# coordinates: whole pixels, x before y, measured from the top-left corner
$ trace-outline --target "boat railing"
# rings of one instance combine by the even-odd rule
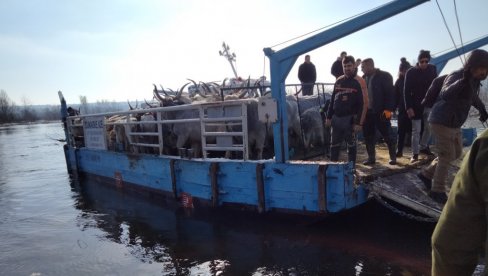
[[[334,83],[327,83],[317,82],[313,84],[313,94],[322,94],[326,93],[328,94],[332,94]],[[302,84],[286,84],[285,87],[287,94],[292,94],[296,96],[301,95],[302,89],[301,89]],[[313,83],[304,83],[305,85],[309,84]]]
[[[117,112],[78,115],[67,117],[67,125],[69,136],[69,144],[76,147],[92,147],[88,141],[94,140],[98,134],[98,140],[104,140],[102,144],[98,144],[93,148],[134,153],[145,153],[163,155],[177,155],[188,158],[197,157],[207,158],[214,152],[228,153],[235,152],[241,152],[240,157],[245,160],[249,159],[248,147],[247,106],[252,99],[181,105],[175,106],[139,109]],[[104,130],[95,135],[86,130],[86,123],[98,119],[103,125]],[[176,144],[178,137],[174,137],[175,125],[181,125],[179,135],[189,135],[187,140],[181,138],[180,145]],[[190,139],[198,140],[191,143],[200,143],[199,147],[185,148],[190,144]],[[189,134],[199,133],[199,139]]]
[[[249,148],[247,109],[243,107],[258,99],[240,99],[162,107],[155,107],[114,112],[87,114],[67,117],[69,144],[76,147],[85,147],[122,152],[177,156],[188,158],[195,157],[209,158],[214,157],[221,157],[247,160],[259,158],[249,154],[256,153]],[[325,106],[333,86],[325,83],[317,83],[313,96],[303,96],[293,93],[300,90],[300,84],[286,85],[287,94],[295,99],[298,109],[298,127],[294,127],[295,131],[290,144],[289,149],[293,154],[293,159],[307,159],[324,154],[328,145],[328,130],[320,123],[315,125],[311,128],[302,124],[302,120],[305,110],[312,108],[319,110]],[[93,121],[98,118],[106,129],[95,134],[90,132],[90,141],[98,139],[98,143],[89,143],[86,136],[84,122]],[[267,140],[262,156],[263,159],[271,159],[274,155],[271,140]],[[178,138],[182,133],[174,134],[175,127],[193,134],[188,139]],[[325,140],[314,138],[306,140],[306,133],[324,133]],[[194,138],[197,131],[199,138]],[[268,95],[263,98],[272,97]],[[273,131],[269,130],[271,136]]]

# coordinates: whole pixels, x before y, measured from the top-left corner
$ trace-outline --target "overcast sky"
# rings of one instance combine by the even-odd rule
[[[179,1],[159,0],[69,0],[1,0],[0,5],[0,86],[16,104],[59,104],[57,91],[61,89],[69,103],[79,103],[79,95],[86,96],[89,102],[100,100],[116,101],[152,99],[152,83],[178,90],[189,78],[199,81],[220,81],[233,75],[229,62],[218,54],[224,40],[236,55],[237,73],[245,78],[266,75],[269,79],[269,64],[262,49],[321,28],[389,2],[377,0],[360,1],[304,0],[249,0],[243,1],[221,0],[183,0]],[[452,0],[433,0],[320,48],[309,53],[317,69],[319,82],[333,82],[329,67],[343,49],[357,58],[373,57],[377,67],[389,72],[396,78],[401,56],[414,62],[420,49],[428,49],[433,54],[454,47],[437,6],[438,1],[457,44],[461,43]],[[486,19],[488,14],[488,0],[465,0],[456,2],[463,42],[468,42],[488,34]],[[304,61],[301,55],[287,78],[287,83],[298,83],[297,68]],[[462,66],[458,58],[448,64],[445,73]]]

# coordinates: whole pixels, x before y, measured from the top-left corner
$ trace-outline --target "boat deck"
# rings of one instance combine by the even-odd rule
[[[423,215],[436,219],[439,217],[442,210],[442,206],[430,198],[422,182],[417,176],[421,168],[429,163],[433,157],[420,154],[418,162],[410,163],[411,153],[409,146],[405,148],[403,157],[397,158],[397,165],[388,165],[389,157],[387,148],[385,144],[378,144],[376,148],[376,155],[377,163],[373,166],[366,166],[361,163],[367,159],[365,147],[363,143],[359,142],[356,170],[357,182],[366,184],[369,188],[372,196],[377,195],[389,201],[415,211]],[[461,158],[451,163],[450,173],[448,183],[451,183],[460,166]],[[343,150],[341,160],[348,160]],[[435,147],[432,149],[435,154]]]

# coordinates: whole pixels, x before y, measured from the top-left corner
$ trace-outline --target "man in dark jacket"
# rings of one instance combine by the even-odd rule
[[[347,54],[344,50],[337,59],[332,65],[331,69],[331,73],[336,79],[344,74],[342,62],[343,58],[347,56]]]
[[[443,83],[443,86],[436,102],[433,107],[429,118],[429,122],[436,141],[436,146],[438,150],[438,157],[431,162],[431,164],[424,168],[418,176],[430,190],[430,196],[435,200],[441,203],[445,202],[446,198],[446,181],[448,174],[449,163],[454,160],[460,157],[462,153],[462,138],[461,127],[467,119],[471,106],[474,106],[480,113],[480,120],[484,122],[488,119],[488,114],[483,104],[478,95],[480,87],[480,82],[486,78],[488,73],[488,52],[478,49],[471,52],[463,68],[453,72],[447,76]]]
[[[404,86],[405,106],[409,117],[412,121],[412,139],[411,146],[413,155],[411,161],[414,162],[418,160],[418,155],[420,151],[420,134],[423,122],[424,124],[424,135],[430,136],[430,131],[426,125],[429,110],[424,111],[424,109],[421,103],[425,96],[428,89],[432,82],[437,77],[436,66],[429,64],[431,57],[429,51],[421,50],[418,57],[418,62],[416,66],[408,70],[405,77],[405,88]]]
[[[397,143],[397,150],[396,157],[403,157],[403,150],[405,143],[405,137],[407,133],[411,133],[412,126],[411,125],[411,121],[408,117],[405,107],[404,96],[404,83],[406,71],[412,67],[408,61],[403,57],[401,59],[401,63],[399,67],[398,79],[396,81],[394,85],[395,89],[396,101],[396,106],[398,109],[397,125],[398,129],[397,134],[398,138]]]
[[[441,90],[444,82],[447,76],[448,75],[443,75],[434,79],[425,96],[421,103],[424,108],[432,108],[435,103],[437,100]]]
[[[375,154],[376,134],[377,129],[382,136],[388,147],[390,159],[388,164],[392,165],[396,165],[396,141],[394,133],[392,132],[390,120],[392,112],[395,110],[395,95],[392,76],[387,72],[381,70],[375,67],[373,59],[367,58],[361,62],[361,69],[364,74],[363,78],[366,82],[368,93],[368,108],[365,121],[363,127],[363,131],[368,158],[363,164],[366,165],[373,165],[376,161]]]
[[[330,157],[331,161],[338,161],[342,142],[346,140],[348,153],[348,161],[355,165],[356,161],[356,138],[355,133],[360,132],[365,116],[365,108],[367,104],[367,93],[364,80],[355,74],[355,61],[353,56],[346,56],[343,60],[344,75],[339,77],[336,81],[327,113],[325,122],[326,126],[331,126],[331,140]]]
[[[313,94],[313,90],[316,79],[316,70],[315,66],[310,60],[310,55],[306,55],[304,63],[302,63],[299,67],[298,73],[298,77],[302,85],[302,95],[306,96],[307,95],[311,95]]]

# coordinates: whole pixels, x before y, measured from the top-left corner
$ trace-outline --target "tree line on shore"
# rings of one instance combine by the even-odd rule
[[[18,105],[13,101],[9,97],[5,90],[0,90],[0,124],[13,123],[23,123],[41,121],[51,121],[60,120],[60,105],[34,105],[30,104],[28,99],[24,98],[22,100],[22,104]],[[80,104],[71,105],[72,107],[81,111],[80,114],[88,114],[126,110],[128,109],[128,103],[103,100],[95,103],[88,103],[86,96],[79,96],[80,100]]]
[[[10,99],[6,91],[0,88],[0,124],[11,123],[33,122],[38,121],[47,121],[60,120],[60,105],[31,105],[26,97],[22,99],[22,104],[18,105]],[[128,110],[128,106],[127,102],[120,102],[104,100],[98,101],[94,103],[88,103],[87,96],[79,96],[80,103],[78,104],[72,105],[72,107],[80,111],[80,114],[90,114],[106,112],[111,112]],[[484,80],[479,96],[484,103],[488,106],[488,80]],[[137,102],[131,104],[137,105]]]

